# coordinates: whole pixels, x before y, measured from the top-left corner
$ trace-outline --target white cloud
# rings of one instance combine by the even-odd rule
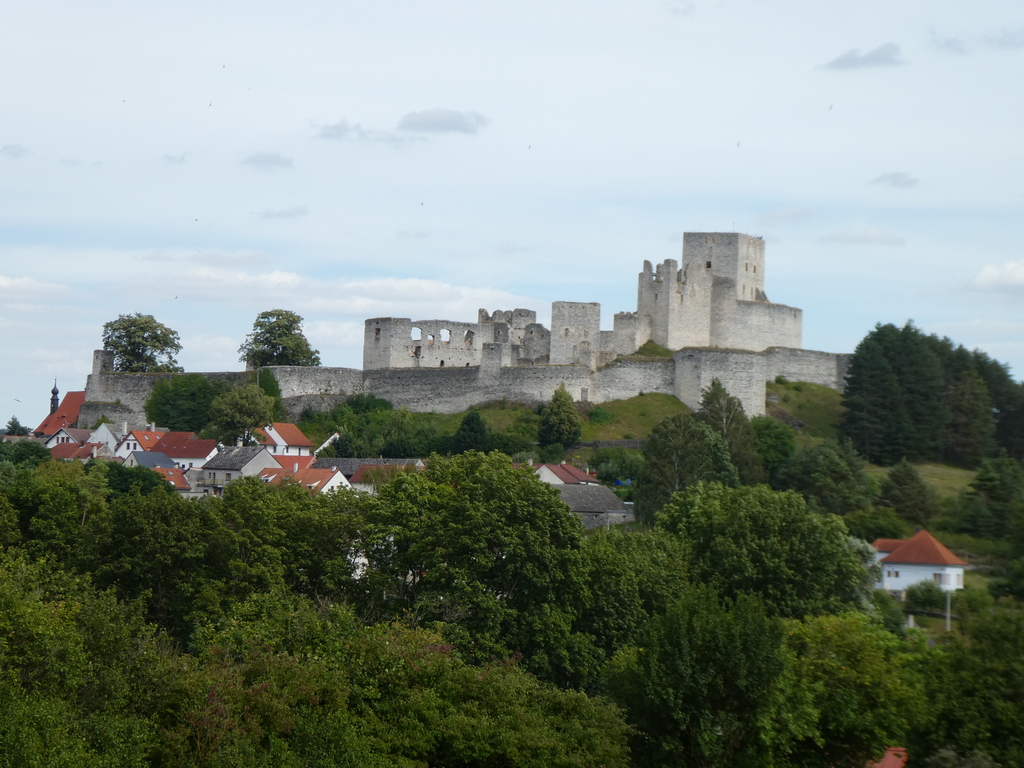
[[[862,245],[878,245],[901,246],[905,244],[905,239],[898,235],[874,227],[867,227],[862,229],[852,230],[844,230],[827,233],[819,238],[817,242],[828,243]]]
[[[55,294],[64,295],[69,291],[68,286],[40,281],[30,277],[11,277],[0,275],[0,300],[5,304],[27,299],[38,299],[52,298]]]
[[[309,215],[309,209],[305,206],[295,206],[288,208],[275,210],[269,209],[256,213],[262,220],[286,219],[303,217]]]
[[[398,146],[409,141],[418,139],[399,136],[392,132],[372,129],[366,129],[359,123],[351,124],[346,120],[342,120],[336,123],[322,126],[318,135],[319,138],[338,141],[358,141],[382,143]]]
[[[278,153],[268,152],[263,153],[256,153],[249,155],[241,160],[242,163],[260,170],[270,170],[278,168],[291,168],[293,164],[292,159]]]
[[[935,29],[931,29],[931,43],[934,48],[944,53],[959,55],[966,55],[968,51],[965,41],[959,38],[941,35]]]
[[[162,159],[165,164],[172,165],[179,165],[187,163],[187,153],[181,153],[183,154],[176,155],[166,154],[162,156]]]
[[[665,8],[670,14],[678,16],[691,16],[695,12],[696,4],[691,0],[667,0],[664,5]]]
[[[451,109],[435,108],[416,112],[409,113],[402,117],[397,126],[398,130],[420,133],[454,133],[475,134],[489,122],[484,116],[474,112],[463,112]]]
[[[871,180],[870,184],[878,184],[891,187],[904,189],[913,187],[918,184],[919,179],[906,172],[889,172],[880,175]]]
[[[984,266],[973,280],[973,287],[982,290],[1011,290],[1015,291],[1024,288],[1024,259],[1014,262],[1006,262],[1002,264],[989,264]]]
[[[19,144],[9,144],[0,147],[0,153],[6,157],[13,160],[17,160],[31,153],[30,152],[27,147]]]
[[[823,66],[829,69],[844,69],[867,68],[889,66],[898,66],[906,63],[901,57],[901,51],[897,44],[889,42],[863,54],[857,49],[850,50]]]

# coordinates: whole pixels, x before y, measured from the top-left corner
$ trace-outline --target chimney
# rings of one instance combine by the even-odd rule
[[[128,422],[123,420],[122,425],[122,431],[121,429],[122,434],[127,434],[129,430],[128,429]]]
[[[297,474],[299,467],[299,466],[298,462],[294,462],[293,465],[293,474]]]

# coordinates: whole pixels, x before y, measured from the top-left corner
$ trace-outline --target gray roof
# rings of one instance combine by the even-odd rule
[[[372,465],[377,466],[384,465],[405,466],[410,465],[423,466],[422,460],[417,458],[400,459],[390,458],[318,458],[313,462],[312,467],[318,469],[338,469],[348,480],[362,465]]]
[[[606,486],[589,484],[567,484],[556,486],[562,499],[574,512],[583,513],[623,512],[631,513],[632,509],[628,506]]]
[[[241,447],[221,447],[218,453],[211,459],[204,464],[203,469],[208,470],[241,470],[260,453],[267,450],[262,446],[243,446]]]
[[[150,468],[173,468],[176,466],[175,462],[164,453],[152,451],[135,451],[131,454],[138,465]]]

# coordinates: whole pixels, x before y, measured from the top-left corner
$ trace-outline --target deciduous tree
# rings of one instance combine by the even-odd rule
[[[757,449],[758,443],[758,436],[746,415],[739,399],[729,394],[718,379],[713,379],[711,385],[703,391],[699,410],[693,415],[697,419],[707,424],[722,436],[728,448],[731,462],[736,468],[741,483],[748,485],[762,482],[766,479],[762,459]]]
[[[182,370],[174,356],[182,350],[178,333],[160,323],[152,315],[136,313],[129,315],[119,315],[117,319],[103,324],[103,348],[113,353],[113,370],[121,372],[149,373],[160,372],[178,372]]]
[[[254,321],[253,329],[239,349],[240,359],[251,369],[267,366],[320,366],[319,352],[311,347],[302,330],[302,317],[295,313],[279,309],[261,312]]]
[[[567,448],[579,440],[582,430],[582,423],[571,397],[562,384],[554,393],[551,401],[547,404],[541,417],[539,428],[539,443],[543,447],[559,444]]]
[[[252,430],[272,423],[274,410],[274,399],[264,393],[263,389],[257,384],[251,384],[230,391],[215,398],[211,403],[209,411],[210,420],[218,432],[220,440],[225,443],[233,443],[240,438],[246,444],[253,444]]]
[[[188,374],[158,381],[145,405],[146,417],[153,423],[173,431],[200,432],[209,422],[210,407],[214,399],[224,391],[224,387],[199,374]]]

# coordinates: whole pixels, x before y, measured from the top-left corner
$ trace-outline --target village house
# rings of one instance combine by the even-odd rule
[[[934,582],[946,593],[964,588],[964,567],[968,564],[955,555],[929,533],[922,529],[909,539],[877,539],[872,543],[877,552],[876,561],[882,570],[875,588],[884,589],[901,599],[905,599],[906,591],[910,586],[923,582]]]

